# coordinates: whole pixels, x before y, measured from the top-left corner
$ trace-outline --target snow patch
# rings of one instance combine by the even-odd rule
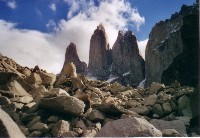
[[[139,83],[138,87],[143,88],[144,88],[144,83],[145,85],[146,77],[144,80]]]
[[[111,82],[117,79],[119,77],[108,77],[110,78],[106,81],[110,83]]]
[[[130,74],[130,71],[125,73],[124,72],[123,76],[128,76],[126,75]]]

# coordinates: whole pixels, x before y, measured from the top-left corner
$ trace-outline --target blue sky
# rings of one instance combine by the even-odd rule
[[[72,41],[76,43],[81,60],[88,62],[89,40],[96,26],[101,22],[104,24],[108,36],[108,40],[111,45],[111,47],[116,39],[118,30],[125,30],[129,29],[133,31],[137,38],[141,54],[144,56],[144,51],[146,43],[148,40],[148,36],[155,23],[168,18],[175,12],[178,12],[183,4],[192,5],[196,0],[106,0],[102,1],[98,0],[23,0],[0,0],[0,32],[1,36],[4,35],[0,40],[0,50],[3,54],[11,57],[23,65],[32,67],[37,64],[43,68],[51,72],[58,73],[63,64],[65,49],[68,44]],[[14,40],[8,42],[10,39]],[[45,65],[44,62],[48,62]]]

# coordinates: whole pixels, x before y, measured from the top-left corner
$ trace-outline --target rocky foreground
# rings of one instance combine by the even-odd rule
[[[129,86],[123,86],[118,83],[111,84],[105,81],[91,80],[76,73],[76,68],[74,64],[70,62],[64,66],[60,76],[48,73],[36,66],[33,70],[26,67],[22,67],[12,60],[4,56],[0,55],[0,137],[102,137],[106,136],[115,137],[124,137],[128,136],[132,137],[143,136],[150,137],[159,136],[200,136],[199,126],[197,118],[199,114],[198,100],[198,89],[193,87],[181,86],[178,82],[174,82],[172,86],[165,86],[164,84],[152,83],[150,87],[145,89],[139,87],[135,89]]]

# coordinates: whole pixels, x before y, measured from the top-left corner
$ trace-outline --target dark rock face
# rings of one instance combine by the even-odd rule
[[[145,53],[146,61],[145,60],[146,76],[146,80],[145,85],[148,86],[153,82],[158,82],[158,83],[162,82],[168,85],[172,83],[176,80],[180,82],[182,86],[183,85],[196,86],[198,82],[198,37],[198,5],[194,4],[193,6],[187,6],[183,5],[180,12],[172,15],[171,19],[157,23],[153,28],[150,34]]]
[[[85,62],[81,62],[78,55],[77,51],[76,46],[74,43],[70,43],[66,50],[65,57],[65,61],[63,66],[64,68],[64,65],[70,62],[73,62],[77,68],[77,73],[84,73],[82,74],[86,73],[87,68],[87,64]]]
[[[89,59],[88,70],[89,74],[91,74],[93,76],[97,77],[101,79],[104,78],[109,77],[109,69],[108,71],[110,61],[112,61],[108,58],[110,58],[110,54],[109,45],[108,45],[106,33],[104,28],[102,24],[100,24],[94,32],[91,38],[90,43]]]
[[[144,79],[145,73],[145,64],[144,59],[140,56],[138,46],[136,37],[131,30],[124,33],[121,31],[119,31],[117,39],[112,49],[112,55],[113,59],[112,66],[112,75],[117,76],[126,76],[122,74],[127,74],[128,76],[122,79],[123,80],[125,79],[128,80],[124,83],[129,84],[133,84],[137,85]],[[127,73],[129,72],[129,76]]]

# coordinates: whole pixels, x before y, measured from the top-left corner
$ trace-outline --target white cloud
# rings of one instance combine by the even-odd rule
[[[4,54],[14,59],[19,63],[25,66],[33,67],[38,64],[40,67],[45,69],[50,72],[59,73],[62,67],[64,60],[65,51],[70,42],[74,42],[76,44],[79,56],[81,60],[88,63],[89,53],[90,38],[97,26],[102,22],[107,32],[108,37],[108,41],[112,47],[116,39],[118,34],[118,30],[127,30],[131,23],[137,30],[145,21],[144,17],[140,16],[139,12],[135,9],[131,7],[130,3],[126,1],[122,0],[110,0],[98,1],[100,2],[98,6],[94,4],[93,0],[88,1],[84,0],[73,0],[75,1],[67,0],[64,1],[71,7],[67,14],[67,20],[63,19],[56,23],[51,19],[46,25],[48,28],[53,30],[56,32],[53,34],[48,34],[37,31],[16,29],[14,24],[0,20],[0,36],[2,36],[0,40],[0,51]]]
[[[50,9],[55,12],[56,10],[56,4],[55,3],[51,3],[49,6]]]
[[[138,45],[140,53],[140,54],[143,58],[144,60],[145,58],[145,51],[148,40],[149,39],[144,39],[146,40],[140,41],[139,40]]]
[[[11,8],[11,9],[15,9],[17,6],[15,1],[8,1],[7,4],[7,6]]]
[[[49,41],[53,36],[36,31],[30,30],[23,30],[15,29],[15,24],[9,23],[2,20],[0,20],[0,34],[1,38],[0,43],[0,50],[2,54],[14,59],[16,62],[24,66],[33,67],[37,65],[42,68],[47,70],[47,71],[56,73],[60,72],[64,59],[64,55],[60,54],[60,50],[54,44]]]

